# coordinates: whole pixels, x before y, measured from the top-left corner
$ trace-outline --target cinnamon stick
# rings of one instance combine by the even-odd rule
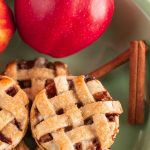
[[[129,57],[129,49],[125,51],[115,58],[109,62],[97,69],[91,72],[90,75],[95,76],[93,77],[99,78],[104,76],[111,71],[121,65],[128,61]]]
[[[104,76],[116,68],[127,62],[129,59],[130,52],[130,48],[126,50],[122,53],[116,57],[112,60],[102,66],[101,66],[95,70],[90,73],[89,74],[97,78],[100,78]],[[145,45],[146,51],[147,53],[147,48]]]
[[[144,117],[145,113],[144,109],[144,105],[145,87],[145,68],[146,64],[145,60],[146,54],[146,46],[144,42],[142,41],[134,41],[129,45],[131,45],[130,52],[130,79],[129,96],[129,106],[128,119],[129,123],[134,124],[140,124],[144,123]]]
[[[135,122],[136,108],[137,92],[137,75],[138,71],[137,73],[138,61],[138,41],[134,41],[130,43],[130,51],[129,49],[130,54],[130,58],[129,71],[130,69],[129,78],[129,103],[128,118],[128,122],[132,124],[136,123]]]
[[[146,64],[145,60],[146,52],[146,47],[143,41],[139,41],[138,56],[138,69],[137,67],[138,71],[137,69],[138,74],[137,79],[137,94],[136,109],[136,118],[135,122],[138,124],[140,124],[144,123],[144,113],[145,115],[144,109],[144,105],[145,89],[145,74]]]

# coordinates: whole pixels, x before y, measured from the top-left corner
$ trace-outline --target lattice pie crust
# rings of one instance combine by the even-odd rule
[[[80,76],[72,77],[60,76],[55,78],[49,82],[49,85],[37,95],[33,104],[30,117],[32,132],[35,139],[37,143],[41,149],[54,150],[108,150],[112,145],[117,134],[119,130],[119,115],[123,112],[121,105],[119,101],[114,101],[110,95],[107,91],[98,80],[95,79],[88,76]]]
[[[22,89],[26,92],[30,100],[32,100],[34,99],[36,94],[40,91],[48,84],[50,80],[57,76],[63,75],[67,75],[69,74],[67,65],[61,62],[55,62],[53,63],[44,58],[37,58],[37,59],[29,61],[22,60],[14,61],[7,65],[6,69],[4,73],[6,75],[18,81],[18,83]]]
[[[0,76],[0,150],[10,150],[16,146],[21,140],[25,134],[27,128],[28,122],[28,104],[29,102],[26,93],[21,89],[20,88],[13,79],[10,78],[5,76]]]

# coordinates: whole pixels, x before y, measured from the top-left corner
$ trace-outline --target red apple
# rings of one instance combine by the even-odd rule
[[[4,50],[7,46],[15,31],[15,27],[14,25],[12,12],[8,6],[7,5],[5,1],[6,0],[0,0],[0,52],[4,51]]]
[[[114,0],[15,0],[15,10],[16,20],[18,28],[20,35],[25,42],[29,45],[34,48],[38,51],[49,55],[55,57],[63,57],[71,55],[81,50],[91,44],[101,36],[107,28],[112,18],[114,10]]]

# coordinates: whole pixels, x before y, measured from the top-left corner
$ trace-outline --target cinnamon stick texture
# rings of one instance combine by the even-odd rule
[[[114,69],[128,61],[129,57],[129,49],[125,51],[115,58],[109,62],[97,69],[91,72],[90,75],[95,76],[93,77],[99,78],[104,76]]]
[[[132,41],[130,44],[130,79],[129,96],[129,106],[128,119],[129,123],[134,124],[140,124],[144,123],[144,113],[145,115],[144,106],[145,86],[145,69],[146,63],[145,65],[146,50],[146,46],[144,42],[142,41]]]
[[[136,107],[137,91],[137,75],[138,59],[138,41],[134,41],[130,43],[130,51],[129,49],[130,55],[130,63],[129,68],[130,66],[129,71],[130,69],[129,78],[129,103],[128,118],[128,122],[132,124],[136,123],[135,122]]]
[[[146,74],[145,76],[146,64],[146,60],[145,62],[146,58],[145,59],[146,55],[146,47],[144,42],[143,41],[139,41],[138,56],[138,68],[136,69],[138,69],[137,73],[138,71],[137,84],[137,94],[136,109],[136,118],[135,122],[138,124],[140,124],[144,123],[144,119],[145,111],[144,106],[145,102],[144,104],[145,92],[145,82]]]

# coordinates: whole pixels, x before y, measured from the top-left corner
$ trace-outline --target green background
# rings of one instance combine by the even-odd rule
[[[125,50],[129,47],[129,41],[136,39],[144,39],[148,43],[150,43],[150,19],[149,21],[150,13],[150,1],[146,0],[115,0],[115,14],[113,18],[112,22],[107,31],[99,40],[85,50],[74,55],[60,60],[68,63],[70,69],[73,74],[77,75],[82,74],[86,74],[100,66],[116,56],[120,53]],[[146,103],[146,120],[144,125],[129,125],[127,122],[128,102],[129,80],[129,68],[128,63],[116,69],[104,77],[105,78],[100,79],[104,85],[110,92],[114,99],[118,99],[121,101],[124,111],[120,118],[120,131],[112,148],[112,150],[150,150],[150,124],[149,107],[149,103],[150,91],[149,93],[150,85],[149,75],[150,69],[149,67],[150,63],[150,54],[148,51],[147,58],[147,66],[146,97],[145,96]],[[0,55],[0,70],[2,71],[6,64],[15,59],[31,59],[35,58],[39,56],[43,56],[47,58],[52,61],[57,60],[50,57],[36,52],[31,48],[26,45],[19,37],[17,32],[12,39],[10,44],[4,53]],[[13,0],[7,0],[8,4],[13,8]]]

